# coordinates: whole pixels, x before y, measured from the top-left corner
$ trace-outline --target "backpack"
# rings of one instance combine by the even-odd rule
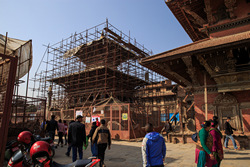
[[[198,133],[196,133],[198,132],[194,133],[191,137],[194,142],[197,142],[198,140]]]

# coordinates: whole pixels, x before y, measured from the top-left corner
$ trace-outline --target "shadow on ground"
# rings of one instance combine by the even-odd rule
[[[229,158],[225,158],[222,160],[250,160],[250,159],[249,155],[248,157],[243,157]]]
[[[249,153],[242,153],[238,151],[236,152],[224,152],[224,154],[233,154],[238,155],[236,154],[241,155],[249,155]]]
[[[169,164],[177,160],[177,159],[169,157],[167,157],[165,161],[168,165]]]

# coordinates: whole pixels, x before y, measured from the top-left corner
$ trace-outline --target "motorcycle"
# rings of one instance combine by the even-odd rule
[[[9,162],[7,167],[33,167],[31,166],[40,167],[93,167],[101,160],[94,157],[90,157],[89,159],[83,160],[78,160],[72,163],[68,164],[60,164],[56,162],[51,160],[51,163],[50,161],[44,165],[42,162],[42,159],[41,159],[36,162],[40,162],[42,163],[37,163],[33,164],[31,160],[31,158],[28,158],[28,154],[23,154],[21,150],[20,150],[15,153],[15,157],[14,155]]]
[[[52,161],[49,163],[45,165],[44,166],[45,167],[93,167],[101,160],[96,158],[97,157],[89,157],[88,159],[82,160],[78,160],[72,163],[68,164],[60,164],[54,161]],[[38,163],[39,164],[34,164],[35,167],[43,167],[43,166],[42,164]]]
[[[14,140],[9,141],[6,145],[5,154],[4,160],[8,162],[12,156],[13,156],[15,152],[19,150],[19,146],[18,141]]]
[[[8,163],[8,166],[6,167],[28,167],[32,165],[31,159],[27,157],[27,153],[22,151],[23,150],[18,150],[11,158]]]
[[[55,149],[53,140],[50,137],[42,138],[38,135],[33,135],[34,138],[32,142],[28,145],[20,144],[19,146],[19,150],[16,152],[14,154],[10,159],[7,167],[30,167],[32,165],[32,161],[29,155],[29,150],[32,145],[37,141],[43,141],[47,142],[50,146],[52,151],[52,153],[51,157],[54,157],[55,153]]]
[[[52,155],[50,156],[54,157],[55,153],[55,146],[53,140],[49,137],[41,138],[41,136],[39,135],[34,135],[34,138],[35,142],[38,141],[44,141],[48,143],[49,143],[50,146],[52,150]]]

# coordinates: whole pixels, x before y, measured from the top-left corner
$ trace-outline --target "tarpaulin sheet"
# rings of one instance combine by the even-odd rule
[[[7,39],[7,43],[6,48],[5,55],[12,56],[17,56],[18,58],[18,65],[16,75],[16,80],[20,79],[21,78],[26,74],[27,74],[30,69],[32,65],[32,42],[31,40],[27,41],[11,38],[8,37]],[[0,35],[0,53],[3,54],[4,54],[4,50],[6,38],[7,37],[1,34]],[[0,56],[0,64],[3,60]]]

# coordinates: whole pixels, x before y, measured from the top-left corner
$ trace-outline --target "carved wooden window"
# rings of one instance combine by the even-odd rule
[[[245,47],[241,48],[235,49],[233,49],[233,55],[236,60],[236,69],[237,71],[241,71],[250,70],[250,49]]]

